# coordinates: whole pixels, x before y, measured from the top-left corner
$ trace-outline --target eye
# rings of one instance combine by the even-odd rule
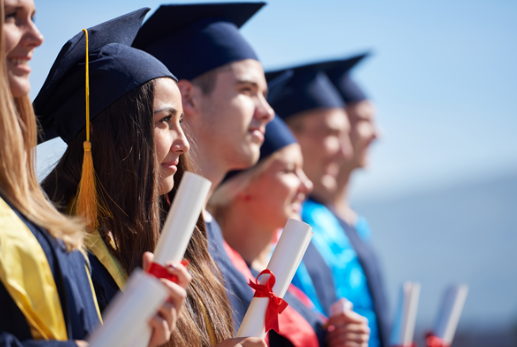
[[[165,117],[159,120],[161,121],[158,122],[162,123],[166,123],[170,126],[172,126],[172,125],[171,121],[172,117],[173,116],[169,115]]]
[[[6,13],[4,21],[7,22],[11,20],[15,19],[17,11],[15,10],[7,13]]]
[[[180,126],[182,123],[183,125],[184,117],[184,116],[183,113],[179,121]]]

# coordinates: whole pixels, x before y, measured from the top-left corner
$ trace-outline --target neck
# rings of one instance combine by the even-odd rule
[[[273,238],[277,229],[273,227],[263,225],[258,221],[253,220],[239,204],[236,204],[225,213],[225,218],[221,227],[223,231],[224,238],[229,245],[239,253],[248,264],[254,269],[258,271],[265,269],[269,260],[269,256],[271,251]]]
[[[321,202],[328,207],[342,219],[346,222],[351,225],[355,224],[357,217],[357,215],[350,205],[349,196],[349,192],[351,176],[353,169],[345,166],[341,168],[336,189],[325,195]]]
[[[208,155],[202,148],[198,147],[195,149],[191,149],[192,156],[197,159],[197,164],[199,169],[199,173],[205,178],[209,180],[212,184],[209,193],[205,202],[205,208],[208,201],[214,191],[217,187],[222,181],[228,170],[224,166],[221,159],[214,156]]]

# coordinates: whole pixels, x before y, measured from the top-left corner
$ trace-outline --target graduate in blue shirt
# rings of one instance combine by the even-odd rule
[[[44,41],[33,20],[35,10],[33,1],[18,2],[14,5],[0,2],[0,15],[4,18],[0,33],[0,47],[5,49],[0,59],[0,162],[2,167],[0,171],[0,346],[84,346],[86,337],[101,321],[89,275],[90,267],[82,251],[83,224],[77,220],[68,218],[60,214],[46,198],[38,183],[34,169],[34,148],[37,143],[37,123],[29,98],[30,84],[27,63],[36,48]]]
[[[383,338],[380,327],[369,281],[362,263],[355,248],[336,215],[321,202],[328,194],[338,188],[338,179],[341,166],[353,154],[349,136],[350,124],[344,109],[346,103],[327,74],[327,70],[335,65],[322,66],[322,62],[266,73],[269,81],[288,70],[292,72],[291,82],[286,85],[283,93],[279,93],[271,102],[277,113],[284,118],[296,136],[300,144],[304,158],[304,170],[314,184],[314,190],[302,209],[302,219],[311,225],[315,233],[293,283],[301,288],[312,300],[316,308],[329,317],[331,304],[344,297],[354,305],[354,311],[367,318],[371,332],[369,346],[381,346]]]
[[[259,158],[261,145],[264,140],[265,125],[274,117],[274,112],[266,100],[267,86],[262,65],[252,47],[240,34],[239,28],[264,6],[263,2],[243,3],[217,3],[178,5],[162,5],[144,24],[132,45],[151,54],[175,71],[182,96],[187,133],[195,144],[192,149],[202,175],[212,182],[212,193],[229,171],[245,169],[255,164]],[[219,226],[209,213],[204,211],[210,253],[223,274],[228,297],[232,305],[235,330],[239,327],[253,295],[252,290],[245,284],[247,280],[233,264],[225,250],[223,237]]]

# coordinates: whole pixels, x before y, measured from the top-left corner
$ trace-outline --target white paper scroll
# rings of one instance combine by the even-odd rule
[[[289,219],[283,231],[274,251],[267,267],[275,276],[276,282],[272,289],[273,293],[278,297],[283,298],[310,242],[313,233],[311,227],[307,224],[294,219]],[[264,298],[254,297],[251,302],[238,331],[236,337],[255,337],[264,338],[266,333],[265,330],[265,316],[267,307],[269,302],[269,298]],[[270,275],[264,275],[260,280],[259,284],[264,284],[268,279]]]
[[[155,250],[155,256],[153,261],[161,265],[171,261],[178,262],[182,260],[195,227],[197,221],[201,213],[210,189],[211,185],[210,181],[196,174],[190,172],[186,172],[183,177],[167,217],[160,237]]]
[[[353,303],[348,300],[344,298],[341,298],[330,306],[330,317],[333,317],[351,310],[353,309]]]
[[[211,182],[203,177],[190,172],[185,172],[168,214],[155,250],[153,262],[157,263],[163,266],[168,262],[178,262],[182,260],[207,197],[211,186]],[[131,347],[146,347],[152,334],[151,328],[147,325],[138,328],[140,332],[137,339],[132,342]]]
[[[435,336],[441,338],[445,346],[451,346],[456,330],[463,308],[468,292],[468,285],[462,284],[464,285],[452,285],[445,290],[441,308],[439,312],[432,332]]]
[[[135,270],[130,277],[126,286],[124,292],[119,292],[106,310],[104,317],[104,324],[100,326],[88,337],[89,347],[123,346],[127,346],[138,337],[138,330],[134,327],[148,326],[150,320],[156,313],[159,308],[168,297],[168,292],[166,288],[159,280],[152,276],[146,274],[141,270]]]
[[[413,343],[413,339],[416,320],[416,316],[420,291],[420,283],[414,282],[405,282],[402,287],[399,305],[390,343],[391,346],[409,346]]]

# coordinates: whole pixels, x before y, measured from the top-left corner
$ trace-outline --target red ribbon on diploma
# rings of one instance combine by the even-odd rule
[[[450,347],[444,344],[442,339],[436,336],[435,336],[430,332],[429,331],[426,335],[426,346],[429,347]]]
[[[278,315],[282,313],[287,307],[288,303],[281,298],[277,297],[272,291],[272,289],[276,281],[274,274],[269,270],[265,269],[258,275],[255,282],[250,281],[248,285],[255,290],[254,297],[265,297],[269,298],[269,302],[267,307],[265,319],[265,331],[267,332],[272,329],[279,333]],[[258,279],[264,274],[268,274],[270,275],[266,283],[262,285],[258,283]]]
[[[154,262],[152,262],[149,266],[146,272],[158,278],[162,278],[166,279],[175,283],[178,283],[178,279],[177,276],[170,274],[166,268],[159,264]],[[188,260],[182,260],[181,263],[186,268],[190,261]]]

